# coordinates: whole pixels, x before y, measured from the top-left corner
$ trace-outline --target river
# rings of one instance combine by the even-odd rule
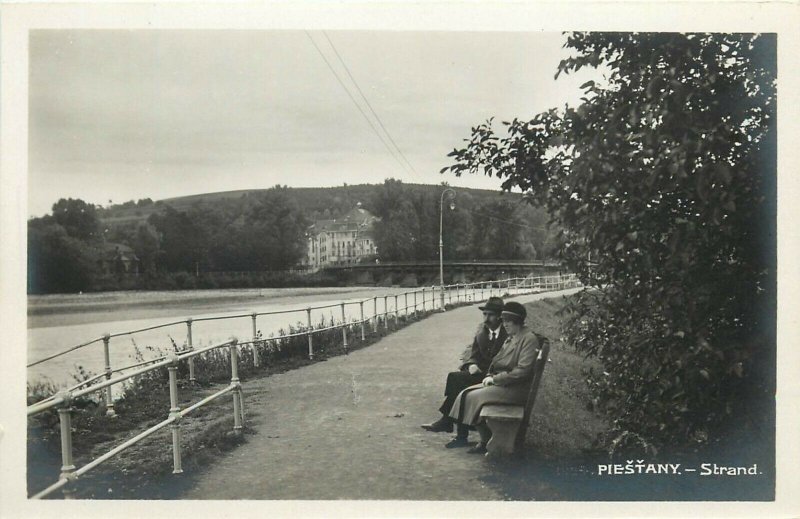
[[[364,301],[364,317],[368,318],[377,313],[398,311],[402,315],[408,305],[413,312],[414,295],[410,290],[417,290],[417,309],[423,310],[423,297],[419,289],[349,287],[341,288],[240,289],[214,290],[113,292],[94,294],[28,296],[28,365],[83,343],[96,342],[28,368],[28,381],[49,380],[60,385],[71,383],[79,365],[91,373],[102,373],[105,365],[102,336],[106,334],[126,334],[109,339],[110,365],[115,368],[133,364],[137,349],[145,359],[159,356],[172,350],[172,342],[182,348],[188,341],[187,317],[192,317],[192,345],[198,347],[223,342],[234,336],[241,341],[251,340],[253,335],[252,313],[285,312],[274,315],[258,315],[256,322],[257,330],[267,337],[291,326],[304,326],[308,319],[306,308],[333,305],[337,306],[311,310],[311,322],[316,325],[322,321],[341,320],[342,314],[341,303],[345,303],[345,318],[350,321],[360,319],[361,306],[358,301]],[[459,292],[461,299],[478,300],[490,296],[490,289],[472,291],[467,295],[463,287]],[[425,309],[438,304],[428,286],[424,299]],[[125,333],[175,322],[170,326],[129,334]],[[211,317],[229,317],[217,320],[201,320]],[[455,291],[445,297],[456,300]]]

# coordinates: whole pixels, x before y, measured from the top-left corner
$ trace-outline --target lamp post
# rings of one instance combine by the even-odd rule
[[[442,191],[440,198],[440,228],[439,239],[440,273],[440,284],[441,288],[440,293],[440,302],[441,310],[445,311],[444,294],[443,260],[443,211],[445,195],[449,193],[450,202],[449,206],[451,210],[455,210],[455,197],[456,195],[454,190],[450,188],[447,188]]]

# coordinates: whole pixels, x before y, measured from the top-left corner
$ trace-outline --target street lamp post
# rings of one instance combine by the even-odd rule
[[[454,190],[450,188],[447,188],[442,191],[440,198],[440,228],[439,239],[440,273],[440,284],[441,288],[440,293],[440,302],[441,310],[445,311],[444,294],[443,260],[443,204],[445,197],[445,195],[449,193],[450,202],[449,206],[451,210],[455,210],[455,197],[456,195]]]

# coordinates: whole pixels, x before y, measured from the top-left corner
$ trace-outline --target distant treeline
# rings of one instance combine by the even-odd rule
[[[233,195],[218,193],[154,202],[148,198],[103,208],[77,199],[62,199],[53,205],[51,214],[28,221],[28,293],[48,293],[140,289],[170,289],[316,285],[336,282],[321,275],[309,276],[286,272],[299,264],[306,253],[306,231],[316,219],[340,217],[358,204],[382,219],[373,230],[381,261],[438,259],[440,195],[445,186],[413,185],[390,179],[379,185],[346,186],[335,188],[295,189],[281,186]],[[447,259],[541,259],[552,254],[546,214],[525,204],[521,197],[487,191],[458,189],[452,211],[445,202],[443,251]],[[225,275],[234,272],[250,271],[248,276]]]

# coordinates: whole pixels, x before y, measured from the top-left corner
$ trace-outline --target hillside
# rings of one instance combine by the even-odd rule
[[[149,201],[137,203],[132,201],[121,204],[116,204],[100,210],[99,215],[104,224],[111,227],[122,226],[134,226],[165,206],[169,206],[180,211],[185,211],[194,206],[216,205],[231,206],[242,203],[247,199],[264,193],[268,189],[251,189],[209,193],[170,198],[148,203]],[[359,201],[368,209],[373,210],[372,202],[381,184],[363,184],[332,187],[288,188],[289,192],[310,220],[321,218],[335,218],[349,210]],[[459,196],[466,196],[478,203],[496,199],[521,201],[521,194],[469,188],[455,188]],[[409,188],[438,195],[442,189],[442,185],[404,184]]]

